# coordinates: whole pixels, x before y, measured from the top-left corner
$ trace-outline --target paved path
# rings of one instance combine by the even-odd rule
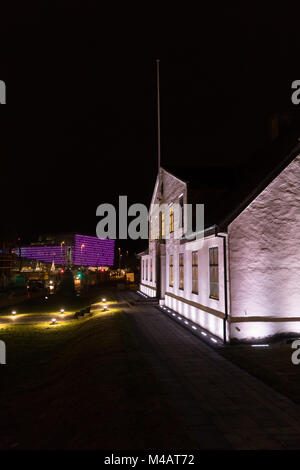
[[[151,305],[136,302],[141,297],[129,292],[118,292],[119,300],[129,301],[128,307],[124,309],[140,343],[140,347],[162,386],[165,397],[186,424],[192,439],[196,439],[200,449],[300,449],[300,407],[222,357],[215,351],[185,329]]]

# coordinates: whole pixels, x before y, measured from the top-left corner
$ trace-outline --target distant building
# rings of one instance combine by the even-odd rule
[[[30,246],[24,246],[17,250],[21,258],[32,259],[40,262],[52,264],[56,266],[74,266],[97,267],[112,266],[114,263],[114,240],[104,239],[85,235],[75,234],[62,234],[58,235],[48,235],[44,237],[40,237],[38,241],[30,244]]]
[[[0,242],[0,290],[5,290],[11,282],[13,276],[13,272],[16,268],[17,263],[16,262],[16,257],[12,251],[12,244],[5,242]]]

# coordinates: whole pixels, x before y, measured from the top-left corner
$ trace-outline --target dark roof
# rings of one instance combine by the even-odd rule
[[[203,168],[197,167],[177,167],[163,166],[166,170],[188,184],[189,203],[205,203],[205,228],[215,224],[219,226],[221,230],[226,230],[229,223],[233,221],[254,198],[267,187],[270,183],[300,152],[300,123],[296,122],[294,126],[286,133],[267,145],[258,152],[244,165],[236,168],[221,167],[207,167]]]

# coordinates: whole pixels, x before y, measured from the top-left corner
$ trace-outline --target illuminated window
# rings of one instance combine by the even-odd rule
[[[210,297],[219,300],[219,276],[218,255],[218,249],[219,248],[215,247],[209,249],[209,267],[210,289]]]
[[[198,294],[198,253],[199,252],[195,251],[193,252],[192,253],[192,293],[197,294]]]
[[[174,212],[173,205],[170,209],[170,213],[169,211],[170,217],[170,233],[173,233],[174,231]]]
[[[179,289],[183,290],[184,288],[184,253],[180,253],[179,256]]]
[[[161,214],[161,238],[163,239],[165,236],[165,216],[164,212],[159,213]]]
[[[169,260],[169,286],[173,288],[174,280],[173,273],[174,275],[173,268],[173,255],[170,255]]]

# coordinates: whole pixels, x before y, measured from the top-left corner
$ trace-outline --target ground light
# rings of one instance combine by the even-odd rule
[[[104,305],[103,308],[104,311],[107,311],[108,309],[107,305]]]
[[[48,298],[49,297],[45,296],[45,300],[48,300]]]
[[[61,310],[60,308],[60,313],[63,315],[65,311],[63,308]]]
[[[55,325],[56,323],[56,318],[52,318],[51,325]]]
[[[160,306],[160,309],[168,312],[172,314],[173,317],[175,317],[189,327],[196,331],[199,331],[200,334],[204,336],[214,343],[217,344],[219,343],[218,340],[213,337],[208,337],[207,333],[203,331],[201,331],[200,327],[198,327],[194,325],[188,321],[183,317],[179,315],[176,315],[176,313],[171,311],[172,310],[168,309],[164,306]],[[261,346],[268,346],[266,345],[258,345]]]
[[[12,315],[16,315],[17,312],[14,310],[11,312]]]
[[[106,300],[105,297],[104,299],[103,297],[102,302],[104,302],[105,304]]]

